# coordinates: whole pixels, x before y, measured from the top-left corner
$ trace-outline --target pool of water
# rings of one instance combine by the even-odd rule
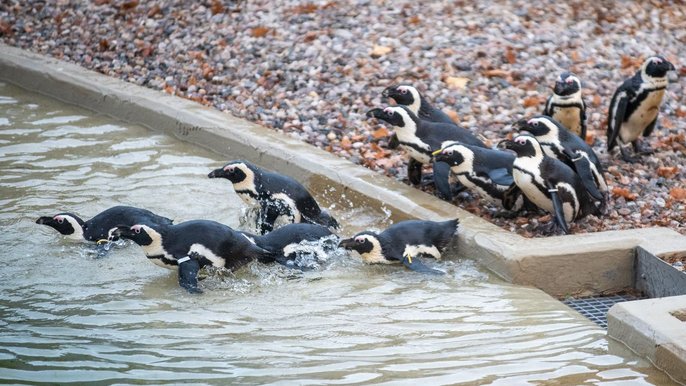
[[[213,219],[237,228],[244,207],[227,182],[207,179],[207,172],[230,159],[144,128],[123,123],[3,84],[0,88],[0,263],[0,382],[63,383],[134,383],[191,382],[206,384],[351,384],[356,383],[489,384],[510,385],[534,383],[573,384],[671,384],[664,374],[606,339],[604,331],[539,290],[506,284],[463,257],[438,264],[449,273],[436,279],[390,266],[364,266],[357,258],[335,253],[323,269],[304,273],[254,263],[235,273],[211,273],[202,283],[204,295],[189,295],[178,286],[175,273],[151,264],[135,244],[116,249],[100,258],[90,246],[66,241],[52,229],[33,223],[37,217],[68,210],[89,217],[110,206],[121,204],[140,206],[176,220]],[[342,221],[342,235],[347,236],[365,227],[383,228],[391,221],[385,210],[338,205],[331,212]]]

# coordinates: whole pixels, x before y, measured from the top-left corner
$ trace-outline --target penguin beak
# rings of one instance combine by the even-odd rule
[[[208,174],[208,178],[221,178],[225,177],[223,168],[219,168],[214,170]]]
[[[394,85],[392,85],[383,90],[382,95],[382,97],[388,98],[391,97],[391,93],[395,90],[396,86]]]
[[[553,90],[555,94],[562,95],[566,89],[566,83],[564,82],[556,82]]]
[[[37,225],[38,224],[44,225],[48,225],[53,221],[54,221],[52,217],[44,216],[41,217],[36,220]]]
[[[497,145],[497,148],[503,150],[508,149],[512,149],[512,145],[515,143],[511,140],[502,140],[504,141],[500,141]]]
[[[370,110],[366,113],[366,117],[371,118],[381,118],[383,113],[383,109],[379,108],[375,108],[371,110]]]
[[[350,249],[354,249],[352,248],[355,244],[355,242],[353,238],[348,238],[350,239],[344,239],[339,242],[338,246],[339,248]]]
[[[521,131],[526,129],[528,125],[527,121],[526,119],[522,119],[513,123],[511,127],[515,131],[521,133]]]
[[[442,153],[443,148],[438,150],[433,152],[432,155],[433,159],[437,162],[441,162],[445,160],[445,154]]]
[[[125,225],[119,225],[117,226],[111,230],[111,235],[114,237],[123,237],[125,238],[132,235],[132,233],[130,227]]]
[[[668,65],[668,70],[671,71],[675,71],[676,69],[676,67],[670,62],[666,62]]]

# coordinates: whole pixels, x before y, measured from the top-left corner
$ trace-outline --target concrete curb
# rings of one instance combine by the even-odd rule
[[[668,228],[654,228],[531,239],[507,232],[484,220],[439,199],[280,133],[187,100],[135,85],[87,70],[79,66],[0,44],[0,79],[33,91],[127,121],[165,132],[236,159],[242,158],[294,177],[312,186],[331,186],[339,197],[344,195],[374,207],[384,206],[392,210],[394,219],[416,218],[436,220],[459,217],[462,225],[457,244],[458,255],[479,260],[486,267],[512,283],[535,286],[554,296],[587,295],[622,290],[633,286],[633,261],[637,245],[654,254],[686,250],[686,237]]]

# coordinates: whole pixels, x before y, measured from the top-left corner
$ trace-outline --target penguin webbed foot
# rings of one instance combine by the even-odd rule
[[[203,292],[198,286],[198,273],[200,269],[199,256],[197,253],[190,253],[187,260],[179,263],[178,273],[179,277],[179,285],[190,293],[195,294],[199,294]]]
[[[413,185],[420,185],[422,181],[422,164],[411,157],[408,163],[407,175],[409,182]]]
[[[401,260],[402,264],[411,270],[417,272],[433,275],[444,275],[445,272],[431,268],[422,263],[415,255],[415,257],[407,255],[404,255]]]
[[[635,163],[640,161],[641,160],[637,157],[631,156],[626,148],[620,145],[619,147],[621,156],[624,161],[630,163]]]
[[[542,235],[547,236],[553,236],[565,234],[568,234],[560,225],[556,219],[557,218],[552,218],[548,223],[542,224],[537,227],[538,232]]]
[[[641,141],[643,140],[636,139],[636,140],[632,142],[632,145],[635,153],[639,155],[650,155],[654,153],[654,151],[646,141]]]

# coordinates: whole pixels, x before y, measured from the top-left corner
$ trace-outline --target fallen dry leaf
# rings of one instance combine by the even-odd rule
[[[444,81],[450,88],[455,89],[461,89],[465,88],[465,87],[469,81],[469,78],[447,76],[444,80]]]
[[[497,69],[493,69],[495,70],[487,70],[483,72],[484,75],[488,77],[499,77],[504,78],[509,77],[511,73],[508,71]]]
[[[678,167],[676,166],[672,166],[674,167],[658,167],[657,172],[658,175],[665,178],[671,178],[675,176],[678,172]]]
[[[420,16],[414,15],[408,19],[408,22],[411,24],[416,25],[420,23],[421,21],[419,17]]]
[[[450,109],[443,109],[443,112],[446,113],[451,120],[456,123],[459,123],[460,121],[458,113],[454,110]]]
[[[270,31],[270,29],[266,27],[260,26],[251,29],[251,36],[256,37],[263,37],[267,35]]]
[[[523,99],[523,105],[525,108],[538,106],[545,101],[540,97],[538,96],[530,96]]]
[[[387,137],[390,133],[389,134],[389,130],[384,127],[382,127],[371,133],[373,134],[371,134],[373,138],[378,139]]]
[[[506,54],[505,52],[505,57],[506,61],[510,64],[515,64],[516,62],[516,55],[512,47],[507,47]]]
[[[634,193],[630,192],[627,188],[615,187],[612,190],[612,194],[617,197],[624,197],[626,200],[631,201],[635,200],[638,196]]]
[[[341,140],[340,145],[341,143],[341,148],[342,148],[346,150],[350,149],[352,146],[352,144],[350,140],[347,136],[344,136]]]
[[[593,145],[595,142],[595,136],[593,133],[589,132],[588,131],[586,135],[585,142],[589,145]]]
[[[383,46],[379,45],[374,45],[370,54],[372,57],[377,58],[385,55],[393,51],[392,47]]]
[[[678,188],[676,187],[671,189],[669,193],[671,197],[672,197],[677,200],[684,201],[686,201],[686,189],[682,188]]]

